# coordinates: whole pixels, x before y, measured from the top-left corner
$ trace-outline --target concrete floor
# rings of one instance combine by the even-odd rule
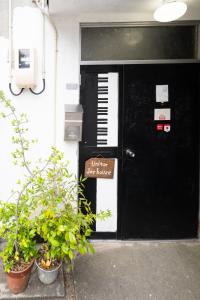
[[[6,289],[4,274],[0,274],[0,300],[17,299],[58,300],[123,300],[200,300],[200,240],[184,242],[182,241],[176,242],[122,242],[118,241],[110,242],[105,242],[96,241],[95,244],[96,253],[94,255],[78,256],[75,261],[73,274],[64,274],[64,281],[66,293],[63,298],[62,288],[57,289],[61,281],[55,283],[55,286],[45,286],[37,283],[37,279],[31,278],[30,284],[26,294],[9,297],[9,293]]]
[[[199,241],[194,241],[182,242],[177,242],[103,242],[105,243],[97,242],[95,244],[96,252],[93,256],[89,255],[77,258],[75,262],[74,275],[74,281],[76,300],[81,300],[85,299],[92,300],[145,300],[149,299],[154,300],[200,300],[200,245]]]

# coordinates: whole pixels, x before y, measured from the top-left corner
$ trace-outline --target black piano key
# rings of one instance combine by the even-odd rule
[[[98,107],[97,112],[108,112],[108,109],[103,109],[99,108]]]
[[[108,124],[108,121],[102,121],[104,122],[97,120],[97,124],[102,124],[100,125]]]
[[[103,142],[99,143],[97,141],[97,145],[102,146],[103,145],[107,145],[107,142]]]
[[[108,115],[108,113],[104,112],[106,113],[103,113],[97,112],[97,115],[103,115],[101,116],[106,115]]]
[[[107,142],[97,142],[97,145],[107,145]]]
[[[97,132],[107,132],[109,130],[107,128],[97,127]]]
[[[108,80],[108,77],[98,77],[98,82],[101,82],[103,80]]]
[[[104,82],[104,83],[108,82],[108,79],[104,79],[100,78],[102,79],[98,79],[98,82]]]
[[[98,90],[104,90],[108,91],[108,86],[98,86]]]
[[[99,103],[106,104],[109,102],[106,100],[99,100],[98,103],[101,104]]]

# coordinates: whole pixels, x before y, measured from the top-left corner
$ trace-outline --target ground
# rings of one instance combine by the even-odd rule
[[[24,299],[41,299],[92,300],[145,300],[149,299],[154,300],[200,300],[200,242],[196,240],[188,241],[164,242],[139,242],[103,241],[96,241],[95,244],[96,253],[94,255],[78,256],[75,261],[73,274],[64,274],[64,279],[63,281],[66,293],[64,298],[62,292],[62,275],[57,283],[58,287],[44,286],[40,286],[40,294],[33,295],[34,284],[29,285],[29,297]],[[0,291],[0,300],[14,298],[3,298],[1,290],[4,283],[3,274],[1,274]],[[48,298],[43,296],[46,288],[48,291]],[[60,293],[56,299],[55,295],[58,289]]]

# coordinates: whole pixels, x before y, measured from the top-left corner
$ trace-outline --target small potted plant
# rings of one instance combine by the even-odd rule
[[[0,220],[1,224],[0,233],[0,238],[5,239],[4,249],[0,254],[6,274],[8,286],[13,293],[21,293],[27,286],[36,253],[36,243],[34,239],[35,233],[33,226],[33,221],[31,217],[31,214],[35,207],[34,199],[30,197],[32,191],[30,185],[31,181],[34,176],[30,169],[29,164],[26,159],[26,152],[29,146],[29,142],[25,136],[26,129],[23,125],[27,122],[25,114],[17,115],[14,108],[9,100],[7,100],[2,92],[0,92],[0,101],[6,109],[6,112],[1,112],[1,116],[5,118],[9,116],[12,120],[12,124],[15,134],[12,138],[14,144],[16,144],[16,149],[12,154],[15,164],[19,164],[27,170],[29,175],[25,178],[24,183],[17,182],[19,188],[13,191],[9,201],[0,201]]]
[[[41,209],[40,213],[35,219],[35,227],[37,232],[45,242],[39,250],[39,256],[35,263],[38,265],[38,272],[39,278],[43,283],[50,284],[55,280],[62,262],[66,262],[68,265],[74,258],[76,253],[86,254],[87,252],[93,253],[94,251],[93,247],[88,239],[92,232],[91,227],[97,217],[103,220],[110,216],[110,211],[102,211],[98,214],[93,214],[90,207],[90,203],[84,198],[84,182],[86,179],[81,177],[79,180],[72,174],[68,170],[68,163],[65,162],[63,154],[57,148],[52,148],[52,153],[48,160],[48,166],[43,173],[43,177],[39,176],[35,178],[35,184],[38,190],[37,201]]]

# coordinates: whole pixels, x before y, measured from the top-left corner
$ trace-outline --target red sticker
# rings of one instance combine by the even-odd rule
[[[157,131],[163,131],[163,124],[157,124],[156,127]]]

